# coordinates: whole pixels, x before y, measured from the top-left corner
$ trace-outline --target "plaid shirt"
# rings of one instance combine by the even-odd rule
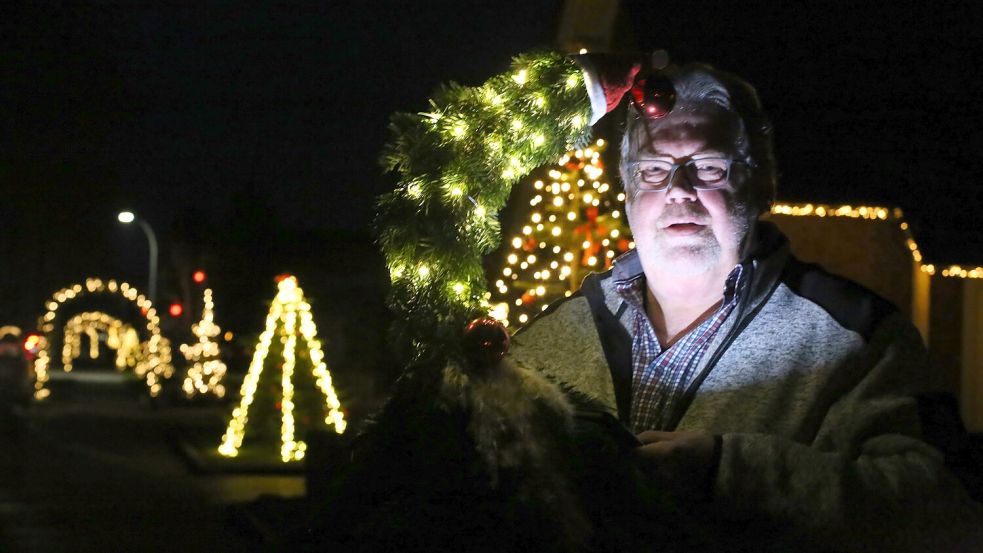
[[[630,418],[632,430],[637,433],[642,431],[663,429],[693,378],[696,368],[718,330],[736,306],[744,272],[741,265],[737,265],[727,278],[721,307],[697,327],[664,351],[647,316],[644,305],[646,290],[644,277],[619,282],[616,286],[617,293],[634,309],[633,323],[632,362],[633,369],[631,414]]]

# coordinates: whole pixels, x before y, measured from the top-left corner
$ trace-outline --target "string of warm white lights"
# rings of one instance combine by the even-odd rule
[[[281,278],[278,284],[278,292],[271,305],[266,322],[242,385],[240,404],[234,410],[218,450],[220,454],[229,457],[236,457],[245,437],[249,409],[253,402],[262,372],[274,337],[280,328],[280,339],[283,346],[283,362],[281,376],[281,458],[284,463],[303,459],[307,447],[304,442],[296,439],[294,392],[293,376],[296,369],[296,350],[298,336],[304,339],[313,366],[312,371],[319,389],[325,397],[326,416],[324,422],[340,434],[344,432],[347,425],[327,369],[310,308],[294,276]]]
[[[104,280],[97,278],[89,278],[83,283],[73,284],[54,293],[45,304],[46,312],[39,318],[38,326],[42,334],[38,341],[38,352],[34,361],[35,381],[34,397],[40,401],[50,395],[50,391],[46,386],[51,359],[50,347],[59,308],[66,302],[80,298],[88,294],[106,293],[120,296],[135,304],[147,321],[145,326],[150,338],[141,345],[142,351],[134,368],[134,372],[145,380],[150,395],[156,397],[161,391],[161,378],[171,378],[174,369],[171,363],[170,343],[160,332],[160,319],[150,300],[136,289],[125,282],[119,283],[115,280]]]
[[[526,222],[510,241],[511,250],[505,258],[506,264],[495,278],[491,314],[508,326],[522,325],[554,300],[572,294],[579,286],[586,271],[607,269],[615,257],[635,246],[622,214],[625,196],[604,181],[604,166],[601,156],[607,145],[605,140],[599,139],[590,147],[567,152],[555,166],[545,171],[548,180],[537,179],[533,182],[534,194],[530,201],[531,211]]]
[[[918,264],[921,271],[931,275],[940,274],[944,277],[978,279],[983,277],[983,267],[965,268],[958,265],[951,265],[938,271],[936,264],[923,262],[923,257],[911,231],[909,223],[905,220],[903,210],[896,208],[845,205],[835,206],[808,203],[804,204],[793,204],[775,203],[770,210],[773,215],[828,217],[845,217],[871,220],[892,221],[898,224],[900,230],[904,233],[906,246],[911,252],[914,261]]]
[[[485,277],[481,258],[500,243],[497,212],[506,204],[512,185],[531,170],[561,157],[566,151],[587,145],[590,135],[590,104],[580,68],[570,59],[558,53],[524,55],[514,59],[511,72],[494,77],[478,87],[446,86],[435,95],[426,114],[396,114],[391,121],[394,136],[384,155],[389,168],[399,171],[400,181],[395,190],[379,201],[380,244],[385,253],[392,283],[388,302],[396,314],[396,335],[407,342],[417,356],[440,344],[440,348],[454,348],[467,320],[488,311]]]
[[[225,363],[221,360],[219,346],[216,339],[221,333],[221,329],[214,321],[214,308],[213,293],[210,288],[206,288],[203,293],[203,309],[201,321],[192,325],[192,332],[199,340],[193,344],[181,344],[180,349],[186,360],[192,363],[182,384],[182,388],[188,398],[198,394],[214,393],[217,397],[224,397],[226,390],[222,382],[227,370]]]
[[[303,458],[306,445],[302,442],[295,441],[294,396],[293,375],[296,364],[296,309],[288,309],[283,320],[285,336],[280,339],[284,345],[284,360],[281,377],[282,398],[281,403],[282,416],[281,421],[281,457],[284,462]]]
[[[81,356],[81,337],[84,333],[89,338],[89,359],[97,359],[99,355],[99,333],[105,333],[107,347],[116,351],[115,364],[117,370],[124,370],[129,367],[135,367],[139,359],[141,346],[138,335],[134,329],[120,320],[102,312],[83,312],[73,317],[65,324],[62,353],[62,364],[66,373],[73,369],[73,361]]]

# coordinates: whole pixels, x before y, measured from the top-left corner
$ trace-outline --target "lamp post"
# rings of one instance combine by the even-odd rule
[[[150,225],[144,220],[135,216],[133,212],[127,211],[121,211],[118,215],[119,222],[126,224],[136,221],[141,227],[147,238],[149,246],[149,265],[148,288],[148,296],[152,304],[156,305],[157,272],[158,254],[158,246],[156,236]]]

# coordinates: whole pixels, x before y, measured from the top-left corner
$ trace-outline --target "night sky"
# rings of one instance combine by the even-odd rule
[[[238,3],[205,1],[164,8],[165,3],[45,2],[0,7],[0,193],[0,321],[31,322],[52,290],[89,275],[116,276],[146,282],[146,244],[136,228],[121,227],[114,219],[120,208],[129,207],[152,223],[161,241],[161,298],[187,297],[186,271],[205,266],[233,326],[257,326],[275,274],[289,270],[325,286],[351,277],[376,283],[354,291],[371,295],[384,275],[369,234],[374,198],[394,186],[394,177],[381,174],[377,160],[392,111],[424,111],[428,94],[443,81],[474,85],[506,69],[513,54],[554,44],[563,2],[295,2],[238,7]],[[983,235],[976,214],[983,204],[980,64],[983,60],[983,20],[977,6],[885,3],[858,9],[854,3],[775,7],[775,3],[623,2],[615,48],[633,49],[667,48],[676,61],[703,60],[744,76],[757,87],[776,128],[781,200],[862,203],[904,207],[927,260],[983,264]]]

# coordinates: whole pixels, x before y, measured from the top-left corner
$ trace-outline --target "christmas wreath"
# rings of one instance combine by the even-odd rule
[[[513,184],[536,167],[559,158],[566,151],[586,145],[590,138],[591,107],[581,68],[571,58],[557,53],[538,53],[515,57],[509,72],[493,77],[477,88],[450,84],[436,93],[427,112],[415,114],[397,113],[391,120],[392,139],[382,155],[385,168],[399,173],[399,182],[394,191],[380,198],[377,222],[380,243],[392,278],[388,302],[395,315],[394,342],[408,348],[409,355],[418,360],[436,352],[453,357],[460,350],[461,336],[467,322],[488,311],[485,275],[480,261],[500,243],[498,213],[508,199]]]
[[[612,416],[588,418],[592,401],[533,371],[502,361],[509,336],[496,337],[493,322],[474,318],[489,312],[482,258],[499,244],[498,211],[506,204],[512,185],[533,169],[589,142],[592,108],[581,67],[571,58],[553,52],[516,57],[510,71],[474,88],[451,84],[437,92],[427,113],[394,115],[392,122],[393,139],[384,152],[384,165],[401,176],[395,190],[380,199],[377,224],[392,282],[389,303],[395,315],[395,339],[408,349],[410,360],[386,405],[355,439],[345,468],[318,503],[317,520],[334,522],[308,535],[321,549],[358,547],[362,551],[445,551],[518,551],[650,550],[652,542],[669,552],[682,524],[666,495],[639,472]]]

